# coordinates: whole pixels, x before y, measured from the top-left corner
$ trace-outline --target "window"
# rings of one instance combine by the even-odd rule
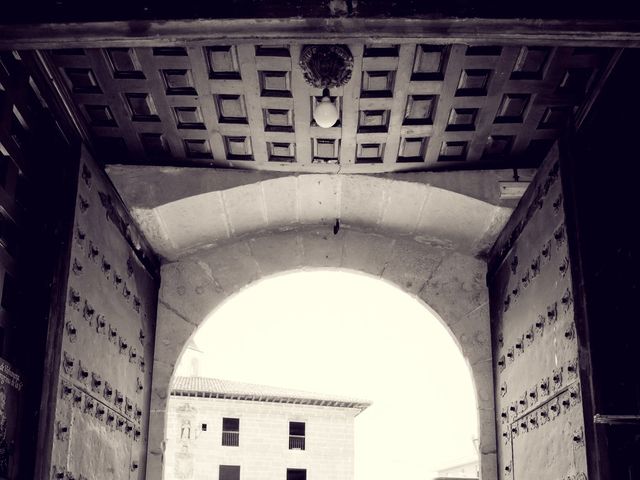
[[[230,465],[219,465],[219,480],[240,480],[240,466]]]
[[[289,449],[305,450],[305,422],[289,422]]]
[[[207,431],[207,425],[206,423],[202,423],[201,428],[202,431]]]
[[[287,469],[287,480],[306,480],[306,470],[304,469]]]
[[[239,446],[239,418],[223,418],[222,437],[222,446]]]

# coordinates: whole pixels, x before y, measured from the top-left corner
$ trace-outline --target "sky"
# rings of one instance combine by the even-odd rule
[[[355,418],[355,480],[386,480],[394,478],[432,479],[437,470],[474,457],[476,452],[472,438],[477,438],[477,423],[475,397],[469,369],[453,339],[441,322],[421,302],[382,280],[351,272],[321,270],[296,272],[269,278],[252,285],[231,298],[209,316],[195,334],[194,340],[203,352],[198,375],[371,400],[374,404]],[[187,364],[177,368],[177,375],[186,373]]]

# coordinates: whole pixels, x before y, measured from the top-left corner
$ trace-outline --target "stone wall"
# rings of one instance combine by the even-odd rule
[[[162,268],[155,350],[150,439],[148,454],[149,479],[158,479],[162,472],[166,404],[170,379],[184,347],[200,324],[224,301],[251,284],[272,275],[304,269],[329,268],[360,272],[391,283],[418,299],[440,319],[453,336],[469,365],[476,391],[480,432],[481,473],[484,479],[495,479],[495,424],[488,299],[485,256],[511,213],[510,209],[419,181],[416,177],[381,178],[364,175],[329,175],[309,174],[257,179],[251,183],[233,181],[221,172],[217,182],[196,169],[179,174],[174,170],[143,170],[134,179],[114,173],[114,179],[151,245],[165,261]],[[148,184],[146,189],[136,187],[142,177]]]
[[[355,228],[365,231],[409,240],[474,256],[482,256],[487,253],[512,210],[425,183],[404,181],[361,175],[306,174],[266,180],[225,189],[203,192],[192,185],[190,197],[176,183],[183,180],[182,175],[176,178],[166,177],[166,183],[160,186],[175,196],[160,195],[155,191],[160,187],[153,184],[135,196],[128,188],[126,194],[132,212],[156,252],[168,261],[175,261],[198,250],[235,242],[241,238],[249,239],[258,234],[322,225],[331,230],[334,226]],[[198,171],[198,180],[205,176]]]
[[[219,465],[240,465],[241,478],[256,480],[286,479],[286,468],[307,469],[307,480],[353,480],[354,444],[354,416],[358,413],[357,409],[281,403],[275,403],[209,398],[181,397],[171,396],[168,402],[167,415],[164,480],[202,480],[217,478]],[[239,418],[239,446],[222,446],[222,417]],[[305,422],[305,450],[289,450],[289,421]]]
[[[469,365],[476,389],[480,431],[480,452],[482,476],[486,479],[495,478],[495,436],[488,296],[485,284],[486,265],[484,261],[443,246],[425,245],[412,240],[389,237],[344,227],[335,235],[329,227],[316,227],[258,235],[206,250],[164,265],[162,269],[162,282],[159,300],[154,367],[150,440],[148,460],[149,479],[161,478],[166,407],[170,379],[184,347],[199,325],[226,299],[258,280],[280,273],[303,269],[332,268],[361,272],[391,283],[418,299],[438,317],[450,331]]]

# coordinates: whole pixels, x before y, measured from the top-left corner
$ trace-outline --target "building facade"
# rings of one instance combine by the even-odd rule
[[[164,480],[214,480],[352,480],[354,476],[354,418],[370,405],[366,401],[336,398],[290,390],[197,377],[177,377],[173,382],[168,405]]]
[[[447,479],[451,480],[468,479],[472,480],[479,478],[479,462],[475,459],[467,459],[467,460],[458,462],[457,464],[441,469],[437,473],[437,477],[433,480],[440,480]]]

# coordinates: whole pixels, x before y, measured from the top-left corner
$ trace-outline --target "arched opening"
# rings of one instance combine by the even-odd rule
[[[445,468],[478,460],[478,411],[471,372],[455,338],[437,314],[421,300],[378,278],[344,270],[325,269],[288,272],[254,282],[225,301],[202,322],[183,351],[174,373],[179,376],[196,375],[370,400],[372,404],[355,420],[355,480],[419,476],[429,479]],[[165,455],[165,479],[174,478],[173,474],[182,469],[189,442],[180,441],[176,421],[167,423]],[[200,426],[214,421],[204,415],[193,422]],[[170,397],[167,407],[167,415],[176,417]],[[211,441],[211,432],[199,436],[199,442]],[[206,468],[218,468],[215,457]]]
[[[364,232],[351,228],[342,228],[335,236],[322,227],[303,227],[238,239],[234,242],[196,251],[162,267],[162,283],[159,295],[151,396],[151,407],[146,478],[161,479],[164,466],[165,414],[171,378],[182,351],[196,330],[209,315],[243,289],[264,278],[301,269],[338,269],[364,273],[388,282],[432,308],[451,333],[472,373],[478,407],[480,471],[482,479],[496,479],[496,445],[493,372],[491,355],[488,295],[484,279],[487,265],[481,259],[443,246]]]

